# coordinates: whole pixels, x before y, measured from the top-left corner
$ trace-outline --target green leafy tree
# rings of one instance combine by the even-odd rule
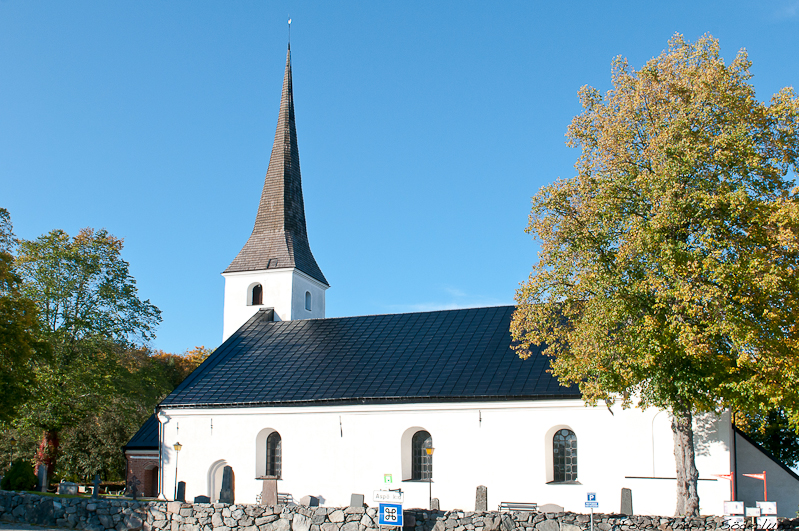
[[[8,210],[0,208],[0,422],[11,420],[19,407],[30,395],[35,380],[31,362],[38,355],[45,355],[48,350],[46,344],[38,340],[39,326],[36,309],[33,301],[23,295],[21,289],[21,280],[14,267],[14,258],[12,254],[16,243]]]
[[[799,397],[795,384],[799,371],[797,314],[799,304],[799,201],[791,189],[799,155],[799,102],[792,89],[781,89],[767,104],[757,100],[750,80],[750,63],[744,50],[727,66],[719,55],[718,41],[706,36],[691,44],[676,34],[665,51],[636,71],[622,57],[613,61],[612,89],[604,95],[588,86],[579,91],[584,112],[573,120],[567,135],[570,146],[581,148],[575,176],[542,188],[534,197],[527,231],[540,239],[539,261],[519,291],[511,330],[523,358],[533,345],[545,345],[544,355],[553,356],[552,371],[563,384],[578,384],[587,403],[620,401],[670,410],[674,435],[677,484],[677,515],[698,515],[699,503],[692,426],[693,414],[731,409],[760,413],[781,405],[794,427],[799,423]]]
[[[31,463],[23,460],[15,460],[8,472],[4,475],[0,484],[0,488],[4,490],[13,490],[17,491],[32,490],[36,487],[37,480]]]
[[[36,395],[26,403],[23,413],[17,423],[23,429],[35,426],[44,431],[36,461],[49,465],[49,474],[53,474],[58,455],[61,431],[79,424],[92,414],[101,414],[114,396],[129,383],[129,373],[124,363],[123,354],[153,337],[155,328],[160,321],[160,311],[147,300],[141,300],[127,262],[120,257],[124,242],[103,230],[83,229],[72,239],[62,230],[55,230],[35,240],[20,242],[17,266],[23,281],[23,294],[35,303],[42,325],[41,337],[52,347],[52,359],[35,364],[34,372],[38,382]]]
[[[763,413],[743,413],[737,412],[734,416],[734,422],[737,427],[783,463],[794,469],[799,463],[799,441],[796,430],[792,427],[784,409],[776,408]]]

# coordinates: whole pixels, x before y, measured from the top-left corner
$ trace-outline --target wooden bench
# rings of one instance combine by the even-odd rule
[[[510,502],[501,502],[499,506],[499,511],[516,511],[535,512],[537,509],[537,503]]]

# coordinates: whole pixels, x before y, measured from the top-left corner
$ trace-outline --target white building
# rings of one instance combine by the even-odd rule
[[[328,506],[348,505],[352,493],[366,494],[367,503],[376,488],[402,488],[406,507],[428,507],[430,496],[440,499],[441,509],[474,509],[476,486],[487,486],[489,509],[504,501],[553,503],[582,513],[587,492],[597,492],[601,512],[618,512],[622,487],[631,489],[636,514],[672,514],[675,506],[675,464],[669,414],[657,411],[584,406],[577,389],[562,387],[547,372],[548,360],[540,354],[522,362],[511,349],[509,327],[513,306],[324,319],[326,280],[311,253],[306,232],[295,125],[289,52],[287,59],[277,132],[252,236],[225,273],[224,343],[158,407],[161,496],[171,500],[178,481],[185,482],[187,500],[203,495],[218,500],[224,466],[233,468],[236,502],[255,503],[269,481],[286,498],[297,500],[309,494]],[[753,506],[763,483],[740,474],[768,472],[771,500],[777,500],[782,515],[794,515],[799,501],[799,478],[732,427],[729,415],[699,417],[695,424],[701,514],[721,514],[724,501],[731,499],[731,482],[715,475],[735,474],[739,496]]]

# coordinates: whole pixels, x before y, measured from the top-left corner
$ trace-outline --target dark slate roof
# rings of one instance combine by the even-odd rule
[[[329,285],[312,254],[307,236],[294,110],[290,48],[287,55],[282,95],[278,120],[271,156],[252,234],[242,249],[224,273],[271,269],[296,268],[324,284]]]
[[[161,407],[296,405],[341,403],[544,399],[549,398],[579,398],[577,387],[563,388],[548,372],[549,358],[535,354],[523,362],[511,349],[509,326],[514,307],[506,306],[429,312],[274,322],[268,319],[269,312],[259,312],[225,342],[171,394],[161,403]]]
[[[159,444],[158,421],[153,413],[145,422],[137,432],[126,445],[122,447],[123,452],[129,450],[158,450]]]

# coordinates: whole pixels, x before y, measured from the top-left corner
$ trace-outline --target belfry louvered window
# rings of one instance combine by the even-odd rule
[[[277,432],[273,432],[267,437],[266,450],[266,476],[281,478],[281,466],[282,442],[280,434]]]
[[[432,479],[432,455],[428,453],[426,449],[433,448],[431,435],[426,431],[417,431],[412,438],[412,479],[417,480],[428,480]]]
[[[568,482],[577,480],[577,438],[573,431],[566,429],[560,429],[555,434],[553,438],[553,454],[554,482]]]

